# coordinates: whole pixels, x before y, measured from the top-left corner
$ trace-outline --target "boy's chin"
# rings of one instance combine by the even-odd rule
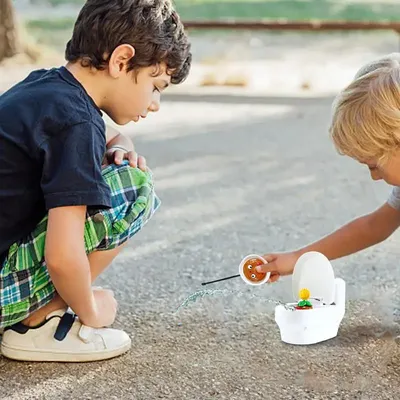
[[[114,116],[109,115],[113,122],[121,126],[129,124],[131,122],[133,122],[132,119],[128,118],[126,118]]]

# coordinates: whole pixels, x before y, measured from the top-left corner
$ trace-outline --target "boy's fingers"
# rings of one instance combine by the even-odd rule
[[[275,260],[276,259],[276,255],[272,254],[266,254],[268,255],[264,255],[263,258],[269,263]]]
[[[273,283],[277,281],[278,279],[279,281],[280,275],[279,273],[271,273],[270,277],[268,281],[268,283]]]
[[[256,271],[258,272],[262,272],[266,273],[270,272],[271,273],[276,271],[277,270],[276,263],[273,261],[266,264],[260,265],[256,267]]]
[[[267,254],[262,257],[267,261],[268,264],[264,264],[255,268],[259,272],[264,272],[266,273],[276,271],[276,266],[274,261],[276,260],[276,255],[274,254]]]
[[[141,156],[138,156],[138,161],[137,161],[139,169],[141,169],[143,171],[147,171],[147,163],[145,157]]]
[[[116,150],[113,154],[115,164],[117,164],[117,165],[121,164],[124,158],[124,152],[121,150]]]
[[[137,167],[138,159],[137,153],[135,151],[131,151],[127,153],[127,157],[129,161],[130,166],[135,168]]]

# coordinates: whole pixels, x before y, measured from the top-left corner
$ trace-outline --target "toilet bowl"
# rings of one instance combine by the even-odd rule
[[[296,264],[292,278],[292,291],[296,301],[275,307],[275,320],[280,330],[281,340],[286,343],[296,345],[307,345],[319,343],[333,338],[337,336],[340,325],[345,314],[346,286],[344,279],[335,278],[332,266],[328,259],[320,253],[310,252],[300,257]],[[312,307],[299,307],[299,293],[305,291],[310,294],[309,303]]]

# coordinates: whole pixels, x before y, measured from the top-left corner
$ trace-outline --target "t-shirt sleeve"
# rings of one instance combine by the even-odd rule
[[[104,133],[94,124],[89,122],[84,122],[70,127],[56,134],[51,135],[41,146],[42,153],[44,157],[41,184],[47,210],[57,207],[85,205],[100,208],[111,208],[110,189],[103,179],[101,167],[106,145]]]
[[[387,201],[389,205],[395,209],[400,211],[400,186],[394,186],[389,196],[388,201]]]

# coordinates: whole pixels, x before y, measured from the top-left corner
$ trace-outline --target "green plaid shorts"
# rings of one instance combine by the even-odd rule
[[[111,165],[103,169],[103,178],[110,187],[112,207],[110,209],[94,210],[88,209],[84,233],[85,247],[87,254],[99,250],[109,250],[120,246],[140,230],[149,220],[160,205],[160,201],[154,191],[152,177],[150,172],[144,172],[125,163],[121,166]],[[56,292],[49,275],[44,258],[44,251],[48,217],[46,216],[37,226],[31,234],[11,246],[7,256],[1,267],[0,274],[0,328],[12,325],[21,321],[38,309],[50,302],[54,297]]]

